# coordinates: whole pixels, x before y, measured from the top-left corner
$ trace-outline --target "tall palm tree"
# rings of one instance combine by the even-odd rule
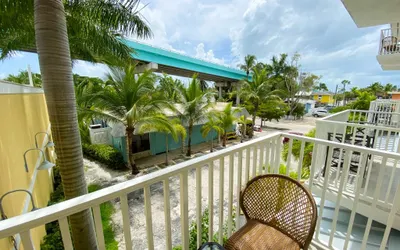
[[[127,138],[127,157],[129,166],[132,170],[132,174],[137,174],[139,171],[134,160],[132,148],[133,136],[136,130],[143,125],[150,127],[162,126],[166,127],[172,131],[172,127],[164,115],[160,114],[165,108],[169,108],[168,102],[162,98],[158,98],[155,94],[155,85],[156,77],[151,71],[146,71],[141,74],[135,74],[135,65],[128,65],[123,68],[111,67],[108,76],[108,86],[103,90],[93,94],[92,100],[94,104],[91,110],[88,110],[87,113],[93,116],[105,119],[110,122],[120,123],[124,124]]]
[[[212,131],[215,131],[217,134],[218,135],[222,134],[224,130],[223,129],[219,120],[218,118],[217,120],[216,114],[212,112],[211,112],[207,114],[207,122],[202,125],[201,130],[202,135],[204,138],[208,136]],[[213,143],[214,139],[215,138],[211,137],[211,145],[210,152],[213,152]]]
[[[250,72],[256,64],[257,62],[256,56],[254,55],[246,55],[244,59],[244,64],[240,64],[238,65],[241,70],[245,71],[247,76],[249,76]]]
[[[223,130],[222,137],[223,139],[222,144],[225,148],[226,146],[227,136],[227,132],[231,130],[232,128],[233,123],[237,120],[236,114],[240,112],[242,110],[238,108],[234,109],[232,106],[232,103],[228,103],[228,104],[224,109],[223,111],[217,113],[217,118],[219,122],[220,126]]]
[[[200,122],[205,119],[208,110],[212,104],[210,100],[214,94],[213,92],[208,90],[203,92],[201,89],[200,82],[197,78],[197,74],[195,74],[187,87],[178,90],[180,95],[179,101],[181,105],[182,112],[181,115],[183,119],[188,125],[188,140],[187,151],[186,155],[191,157],[191,143],[193,128],[195,124]]]
[[[179,138],[185,139],[186,137],[186,129],[180,124],[180,120],[178,119],[174,119],[169,121],[171,124],[171,126],[164,126],[164,124],[146,124],[141,126],[139,130],[140,130],[140,133],[144,133],[150,131],[155,131],[163,133],[165,135],[166,151],[166,160],[165,162],[168,167],[169,164],[169,156],[168,158],[169,150],[169,143],[168,138],[170,134],[171,136],[175,142],[177,142]]]
[[[281,91],[279,90],[271,90],[272,86],[271,82],[271,78],[270,78],[266,68],[265,68],[260,71],[257,69],[254,70],[254,73],[251,81],[249,80],[244,80],[242,84],[242,88],[239,93],[241,97],[245,98],[252,107],[252,124],[255,124],[256,115],[258,111],[260,106],[265,100],[272,99],[280,99],[278,95]]]
[[[15,22],[18,20],[9,20],[5,23],[3,22],[5,17],[1,17],[0,25],[6,25],[11,23],[10,30],[16,26],[29,23],[33,25],[33,12],[34,14],[34,33],[43,83],[43,87],[45,95],[51,127],[53,139],[56,145],[57,158],[57,163],[60,168],[60,172],[66,199],[70,199],[87,193],[87,188],[84,176],[83,157],[77,119],[76,105],[73,81],[72,80],[72,69],[66,21],[66,17],[62,0],[52,0],[18,1],[10,0],[3,3],[3,7],[6,6],[10,8],[14,14],[24,16],[26,12],[30,17],[17,19],[22,23]],[[95,233],[91,211],[88,209],[81,212],[69,216],[69,220],[72,233],[74,248],[78,250],[91,249],[97,249]],[[2,32],[8,33],[7,29],[1,28]],[[7,50],[1,53],[7,53]]]
[[[72,59],[79,59],[94,62],[104,62],[110,64],[120,64],[125,62],[131,60],[132,49],[125,44],[122,39],[126,36],[131,35],[135,35],[140,38],[149,38],[152,34],[150,28],[144,20],[140,13],[139,0],[122,1],[108,0],[88,0],[84,1],[68,0],[62,1],[66,18],[70,52]],[[2,1],[3,8],[0,8],[0,60],[12,55],[15,51],[38,52],[35,42],[34,15],[34,8],[33,1],[13,0]]]
[[[343,95],[344,95],[343,97],[344,101],[344,105],[346,105],[346,85],[350,85],[351,82],[348,80],[342,80],[341,84],[343,85]]]
[[[384,97],[387,98],[389,94],[388,92],[396,91],[397,89],[398,88],[394,85],[390,83],[387,83],[384,87]]]

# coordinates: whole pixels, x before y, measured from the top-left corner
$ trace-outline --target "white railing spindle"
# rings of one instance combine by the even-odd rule
[[[165,227],[166,246],[166,250],[171,250],[172,248],[172,243],[171,226],[171,222],[170,203],[170,197],[169,184],[169,180],[168,178],[164,180],[163,180],[164,200],[164,207]]]
[[[146,185],[144,188],[144,203],[145,207],[146,227],[146,231],[148,247],[150,250],[154,249],[153,230],[152,218],[151,203],[151,199],[150,186]]]
[[[212,160],[209,164],[209,168],[208,169],[209,173],[208,178],[208,190],[209,192],[208,197],[209,217],[209,235],[208,239],[211,243],[213,240],[213,228],[214,216],[213,212],[214,208],[214,199],[213,201],[214,193],[213,186],[214,188],[213,181],[214,163]]]
[[[24,250],[35,250],[31,236],[30,230],[28,230],[20,233],[21,239],[22,244],[24,248]],[[69,249],[72,249],[72,243],[70,247]],[[64,242],[64,246],[65,248],[65,244]]]
[[[130,216],[128,202],[126,193],[120,197],[121,209],[121,211],[123,219],[123,227],[125,242],[125,248],[131,250],[132,248],[132,241],[130,227]]]
[[[188,210],[188,172],[189,171],[185,170],[181,172],[180,177],[180,201],[181,219],[180,217],[181,223],[181,229],[182,243],[182,247],[184,250],[189,249],[189,231]]]
[[[228,230],[227,234],[229,238],[232,234],[232,230],[233,232],[232,226],[233,200],[233,195],[234,191],[233,187],[234,169],[233,167],[234,163],[234,156],[235,155],[231,154],[229,156],[229,180],[228,199]],[[249,154],[249,148],[248,150],[246,154]]]
[[[225,169],[224,162],[224,157],[222,157],[221,159],[220,157],[219,165],[220,177],[219,175],[220,180],[219,187],[219,222],[218,229],[219,227],[218,242],[221,244],[223,244],[223,224],[224,202],[224,167]]]
[[[196,211],[197,231],[197,248],[201,248],[200,247],[202,244],[202,225],[201,221],[202,215],[202,196],[201,173],[202,167],[201,165],[197,167],[196,168]]]
[[[95,224],[95,228],[97,237],[97,242],[99,250],[105,250],[105,243],[103,230],[101,216],[100,206],[98,205],[94,206],[93,205],[92,211],[93,209],[93,215]]]

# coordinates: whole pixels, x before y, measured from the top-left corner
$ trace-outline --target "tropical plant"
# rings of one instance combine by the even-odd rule
[[[278,122],[280,121],[278,120],[285,116],[289,109],[288,105],[286,104],[281,100],[267,100],[266,102],[262,103],[257,114],[261,119],[261,127],[262,125],[262,121],[265,120],[270,121],[275,120]]]
[[[9,74],[4,80],[9,81],[15,83],[23,84],[28,85],[30,84],[29,79],[28,71],[21,71],[16,75]],[[31,74],[32,76],[33,86],[36,87],[42,87],[42,82],[41,75],[37,73],[33,73]]]
[[[320,83],[313,89],[320,91],[329,91],[329,90],[326,84],[321,82],[322,83]]]
[[[200,86],[202,91],[206,91],[209,87],[208,83],[206,83],[208,82],[202,79],[198,80],[200,81]]]
[[[282,92],[279,90],[271,90],[272,86],[266,67],[260,71],[258,69],[254,69],[254,74],[253,72],[252,80],[247,80],[247,79],[242,82],[242,87],[239,93],[241,97],[245,98],[248,110],[252,115],[252,124],[254,125],[258,110],[262,103],[267,100],[280,100],[280,97],[276,94],[280,94]]]
[[[162,74],[164,75],[159,79],[159,85],[157,86],[157,90],[158,90],[160,95],[164,96],[164,98],[172,102],[178,103],[177,102],[179,101],[179,96],[178,89],[181,89],[183,86],[182,82],[178,79],[174,79],[170,76],[166,74]]]
[[[178,119],[172,119],[174,120],[169,120],[170,124],[170,126],[165,126],[165,124],[159,124],[161,123],[153,124],[145,124],[140,127],[139,132],[140,133],[144,133],[150,131],[156,131],[164,134],[165,136],[166,150],[166,159],[165,163],[168,167],[169,163],[169,157],[168,159],[169,148],[169,143],[168,138],[171,134],[171,136],[176,143],[180,137],[182,140],[186,138],[186,129],[180,124],[180,120]]]
[[[239,108],[234,108],[232,107],[232,103],[228,103],[225,108],[221,111],[220,112],[216,112],[216,116],[219,124],[223,131],[222,134],[222,146],[226,147],[227,136],[227,132],[228,132],[233,129],[232,128],[233,124],[237,119],[237,114],[242,110]]]
[[[376,98],[376,96],[366,91],[362,91],[364,92],[360,92],[358,97],[354,102],[350,104],[351,106],[351,108],[359,110],[369,110],[370,102],[375,100]]]
[[[240,64],[238,65],[240,69],[246,72],[247,76],[249,76],[251,70],[252,71],[254,67],[257,63],[257,59],[255,55],[246,55],[244,59],[244,64]]]
[[[207,122],[202,125],[201,130],[202,135],[205,139],[211,132],[215,131],[217,135],[223,134],[224,131],[222,127],[221,126],[220,122],[214,112],[211,112],[207,114]],[[211,145],[210,152],[213,152],[213,143],[214,139],[212,134],[211,139]]]
[[[182,111],[180,115],[184,122],[185,121],[188,127],[188,133],[187,156],[191,156],[191,143],[193,128],[195,124],[205,119],[209,108],[212,106],[211,99],[214,94],[213,92],[208,90],[203,92],[201,89],[200,82],[197,78],[197,73],[192,78],[192,79],[188,86],[183,88],[179,89],[179,102],[181,106]]]
[[[243,115],[241,116],[237,119],[238,124],[240,124],[241,128],[240,126],[241,137],[241,141],[242,143],[245,136],[246,136],[246,133],[252,133],[252,129],[251,128],[247,131],[246,129],[248,124],[251,124],[251,121],[250,121]]]
[[[134,51],[123,42],[123,37],[131,35],[135,35],[140,38],[147,38],[151,36],[151,30],[140,14],[139,0],[122,1],[106,0],[90,0],[84,1],[67,0],[60,1],[63,5],[63,15],[66,19],[67,29],[66,35],[69,40],[69,46],[71,58],[94,62],[104,62],[110,64],[121,64],[131,60],[131,53]],[[3,59],[11,55],[16,51],[32,52],[37,53],[38,49],[35,43],[35,38],[34,17],[34,1],[10,0],[6,0],[2,2],[4,7],[0,9],[0,48],[1,52],[0,59]]]
[[[132,170],[132,174],[137,174],[139,171],[134,160],[132,147],[134,131],[143,125],[148,126],[164,126],[172,131],[173,129],[166,117],[160,113],[166,108],[170,108],[169,103],[162,98],[155,96],[155,85],[156,77],[151,71],[146,71],[141,74],[135,74],[136,66],[131,64],[123,68],[115,67],[111,67],[108,76],[108,86],[101,91],[92,94],[93,107],[89,110],[83,111],[84,115],[100,118],[110,122],[121,123],[125,126],[125,130],[127,138],[127,153],[128,165]]]
[[[389,93],[387,92],[397,91],[397,87],[394,85],[390,83],[387,83],[384,87],[384,92],[385,98],[387,98]]]
[[[3,58],[12,51],[21,48],[21,39],[31,40],[31,44],[36,44],[45,97],[47,105],[53,140],[56,145],[57,161],[60,171],[66,200],[87,194],[82,151],[77,119],[76,105],[74,89],[72,78],[72,68],[67,29],[63,1],[59,0],[49,1],[45,0],[25,1],[4,0],[0,9],[0,40]],[[92,213],[87,209],[69,216],[69,224],[71,228],[74,248],[78,250],[89,249],[97,249]],[[15,35],[15,39],[9,43],[5,38]],[[32,28],[21,32],[15,32],[28,26]]]
[[[348,80],[342,80],[341,84],[343,85],[343,89],[342,89],[344,97],[343,95],[343,97],[344,103],[343,103],[345,107],[346,103],[346,85],[350,85],[351,82]]]

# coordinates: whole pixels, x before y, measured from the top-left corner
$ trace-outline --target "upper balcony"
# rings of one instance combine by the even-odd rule
[[[381,25],[385,24],[398,22],[399,18],[398,14],[400,10],[400,0],[388,0],[384,1],[368,0],[341,0],[343,4],[349,13],[357,27],[367,27]]]
[[[259,138],[212,153],[85,195],[15,217],[0,221],[0,238],[10,237],[19,234],[25,250],[34,249],[29,233],[33,228],[58,220],[65,249],[72,249],[72,242],[68,225],[68,216],[90,208],[93,212],[99,250],[104,250],[104,238],[99,207],[103,202],[112,201],[122,216],[118,226],[123,232],[124,242],[120,244],[120,249],[171,249],[178,245],[187,250],[191,241],[197,241],[197,248],[202,242],[201,214],[209,208],[209,218],[208,240],[216,239],[221,243],[242,225],[244,220],[239,207],[239,197],[242,188],[248,180],[255,176],[268,173],[278,173],[298,179],[314,196],[318,205],[318,217],[312,247],[319,249],[396,249],[400,235],[395,229],[400,229],[400,225],[397,213],[400,207],[400,184],[395,176],[400,154],[343,143],[299,136],[290,134],[278,133]],[[190,226],[193,220],[198,229],[195,238],[190,233]],[[341,155],[338,160],[333,159],[337,151]],[[353,160],[358,155],[358,161]],[[303,165],[308,160],[307,166]],[[295,154],[296,148],[299,153]]]
[[[399,41],[400,33],[400,28],[397,28],[392,25],[392,28],[384,29],[381,30],[380,38],[378,56],[377,54],[377,59],[381,66],[383,70],[400,70],[400,39]]]

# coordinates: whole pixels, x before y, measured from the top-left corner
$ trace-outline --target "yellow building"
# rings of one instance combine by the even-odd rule
[[[52,191],[52,174],[51,170],[38,170],[37,168],[43,160],[42,155],[38,150],[29,151],[26,155],[26,164],[29,172],[25,171],[24,152],[29,149],[35,148],[35,134],[39,132],[44,132],[50,133],[50,127],[45,99],[42,89],[0,81],[0,115],[1,119],[0,126],[0,197],[10,191],[18,189],[25,189],[32,193],[33,199],[37,208],[46,207]],[[31,200],[28,193],[20,192],[8,194],[2,201],[2,205],[4,213],[1,219],[13,217],[31,211]],[[49,148],[45,147],[48,141],[48,137],[45,133],[41,133],[36,136],[39,148],[44,151],[48,160],[54,162],[54,148]],[[0,250],[12,250],[15,243],[19,250],[20,242],[19,235],[6,239],[0,239]],[[44,235],[46,234],[44,226],[35,228],[30,232],[36,249],[40,249],[40,243]]]
[[[330,92],[316,92],[312,93],[313,96],[313,100],[314,100],[323,104],[333,104],[334,102],[334,94]]]

